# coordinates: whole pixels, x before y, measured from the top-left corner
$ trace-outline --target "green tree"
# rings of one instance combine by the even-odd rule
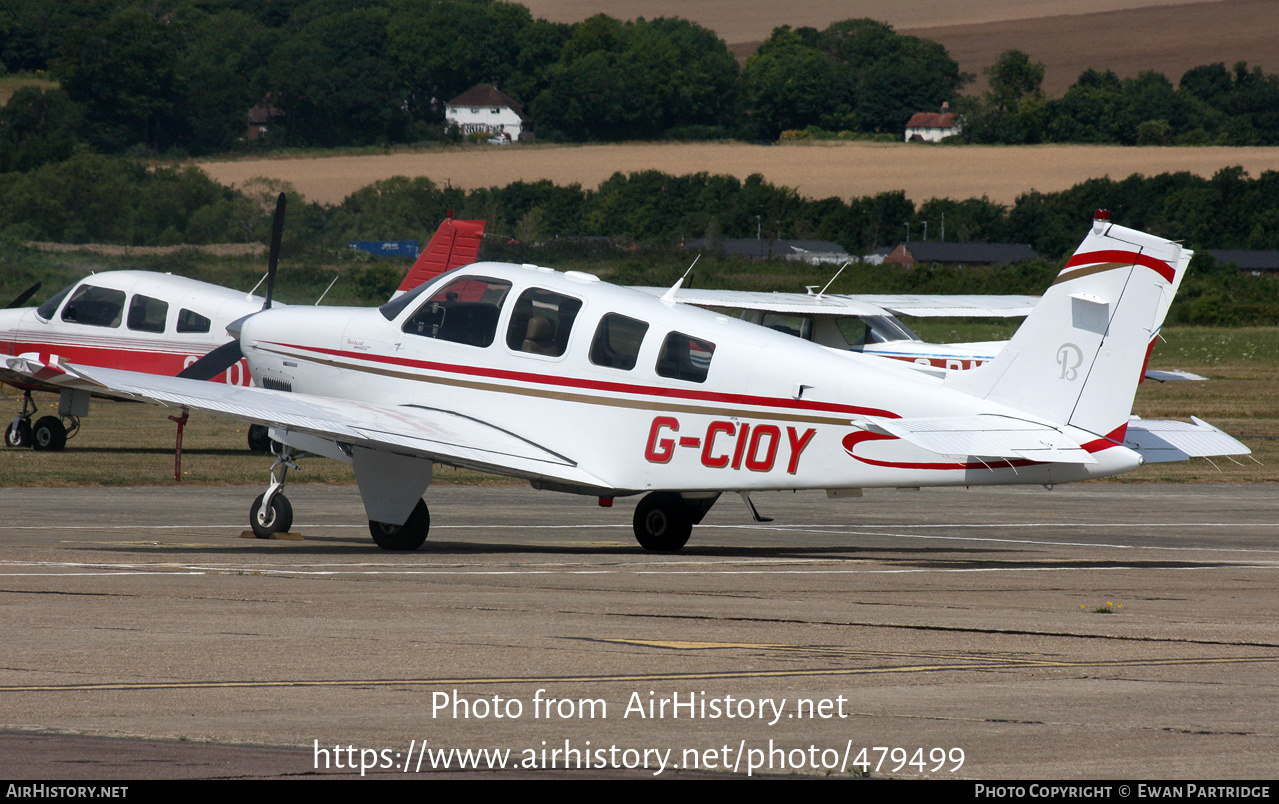
[[[290,144],[329,146],[333,145],[382,143],[404,139],[410,118],[405,108],[405,91],[387,51],[387,9],[374,6],[318,17],[285,40],[270,57],[267,85],[275,105],[285,112],[272,127],[272,136]]]
[[[162,12],[150,13],[138,7],[125,6],[102,21],[85,20],[66,29],[60,57],[53,66],[67,95],[85,109],[86,130],[94,143],[108,150],[119,150],[138,142],[159,151],[181,140],[184,133],[175,114],[175,100],[180,94],[176,70],[184,24]]]
[[[45,91],[34,87],[25,87],[18,89],[0,112],[0,173],[11,171],[27,171],[48,163],[66,160],[83,146],[78,134],[82,119],[82,110],[60,90]]]

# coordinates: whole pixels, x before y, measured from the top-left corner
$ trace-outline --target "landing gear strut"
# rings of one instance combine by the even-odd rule
[[[299,469],[293,460],[292,450],[282,444],[277,459],[270,471],[271,478],[267,490],[255,499],[250,511],[251,528],[258,538],[266,539],[277,533],[287,533],[292,526],[293,514],[291,505],[282,492],[287,474],[288,468]]]
[[[430,518],[428,507],[424,500],[419,499],[408,520],[402,525],[395,525],[369,520],[369,526],[371,534],[376,544],[382,549],[392,551],[410,551],[418,549],[426,540],[429,532]]]
[[[22,409],[5,430],[5,446],[14,448],[31,446],[38,451],[60,451],[64,449],[67,440],[76,434],[79,428],[79,419],[74,416],[45,416],[38,419],[33,426],[31,421],[38,409],[33,400],[30,391],[24,392]]]
[[[636,507],[633,522],[634,531],[638,542],[645,549],[652,552],[677,552],[687,543],[694,525],[699,524],[718,498],[718,494],[700,499],[686,499],[676,492],[654,492],[645,496]]]

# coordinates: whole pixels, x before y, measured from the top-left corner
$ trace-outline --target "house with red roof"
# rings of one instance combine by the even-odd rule
[[[905,142],[919,141],[938,142],[947,137],[958,134],[962,129],[962,120],[955,114],[951,112],[948,103],[943,103],[940,113],[916,113],[908,121],[905,132]]]

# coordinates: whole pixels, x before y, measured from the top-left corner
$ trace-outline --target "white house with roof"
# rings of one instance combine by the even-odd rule
[[[484,132],[508,142],[531,138],[532,120],[524,113],[522,105],[492,84],[476,84],[460,95],[447,102],[445,112],[447,122],[458,127],[463,135]]]
[[[958,116],[950,111],[949,103],[943,103],[940,113],[916,113],[908,121],[905,132],[905,142],[919,141],[938,142],[943,139],[960,133],[962,129],[962,122]]]

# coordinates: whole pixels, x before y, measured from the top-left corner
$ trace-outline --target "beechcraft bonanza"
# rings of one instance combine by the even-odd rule
[[[0,312],[0,354],[24,357],[52,366],[67,363],[173,376],[187,371],[201,357],[228,343],[227,327],[236,320],[263,309],[265,298],[171,274],[126,270],[94,274],[68,286],[37,307],[16,309],[39,288],[33,287]],[[23,390],[23,407],[5,429],[5,446],[60,451],[80,427],[80,418],[88,415],[91,394],[0,369],[0,380]],[[454,220],[450,212],[395,292],[399,295],[446,270],[474,261],[484,229],[484,221]],[[244,388],[252,383],[248,364],[241,359],[199,378]],[[58,414],[36,418],[37,409],[31,391],[59,392]],[[264,453],[270,447],[265,426],[251,426],[247,439],[252,450]],[[282,207],[272,241],[272,261],[278,259]]]
[[[1191,254],[1175,243],[1113,224],[1097,216],[1087,237],[1007,345],[989,363],[965,371],[945,372],[828,348],[676,301],[675,289],[660,297],[609,284],[587,273],[484,261],[449,272],[376,309],[290,307],[260,311],[230,326],[237,348],[202,359],[210,373],[244,356],[259,386],[250,388],[8,357],[9,369],[63,387],[197,409],[268,426],[282,446],[267,488],[251,505],[251,527],[263,538],[292,526],[292,509],[282,492],[288,469],[302,452],[352,462],[374,541],[386,550],[416,550],[429,534],[430,514],[423,498],[437,463],[525,478],[536,488],[594,496],[607,505],[615,497],[644,494],[632,519],[636,538],[649,551],[678,551],[722,493],[770,490],[825,489],[835,497],[865,488],[1063,483],[1127,472],[1147,462],[1249,453],[1246,446],[1197,418],[1192,423],[1134,419],[1130,410],[1147,349]]]

